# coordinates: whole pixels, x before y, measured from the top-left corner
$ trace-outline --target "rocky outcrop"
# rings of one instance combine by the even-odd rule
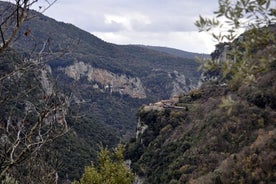
[[[90,65],[83,62],[75,62],[74,64],[62,69],[68,77],[72,78],[75,80],[79,80],[83,77],[87,79],[92,84],[95,89],[97,88],[102,90],[104,92],[109,92],[111,93],[116,92],[122,94],[126,94],[134,98],[146,98],[146,95],[145,90],[141,81],[140,78],[136,77],[127,76],[126,74],[116,74],[112,72],[103,69],[97,68],[95,68]]]
[[[176,95],[174,96],[170,99],[166,100],[162,100],[158,102],[154,103],[150,103],[149,105],[145,105],[140,109],[146,112],[151,111],[160,111],[166,109],[185,109],[182,107],[180,107],[176,105],[179,101],[179,97],[180,96]],[[139,125],[139,120],[138,122],[138,127]]]
[[[41,70],[40,83],[41,83],[43,90],[46,96],[47,95],[51,95],[53,92],[53,83],[49,80],[49,76],[47,75],[51,75],[52,71],[51,72],[51,67],[47,65],[42,69]]]
[[[149,126],[144,123],[144,121],[143,123],[139,117],[138,120],[136,132],[136,139],[139,139],[144,132],[148,127]],[[140,140],[141,144],[143,142],[141,138]]]
[[[173,79],[173,89],[171,93],[171,97],[173,97],[173,96],[181,94],[186,93],[192,89],[196,87],[195,86],[190,84],[187,84],[186,78],[184,74],[182,74],[175,70],[174,72],[170,73],[168,73],[169,78]]]

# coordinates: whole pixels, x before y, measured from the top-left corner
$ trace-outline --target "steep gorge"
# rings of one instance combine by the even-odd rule
[[[126,158],[132,161],[131,167],[137,175],[137,183],[152,184],[150,183],[170,184],[195,183],[199,184],[258,183],[276,183],[276,146],[275,142],[276,138],[276,55],[275,38],[259,45],[259,51],[250,52],[251,60],[246,57],[246,67],[242,69],[244,61],[232,61],[233,57],[229,57],[228,60],[210,61],[215,64],[211,70],[205,70],[200,87],[190,91],[186,94],[176,96],[172,99],[157,102],[142,106],[137,115],[137,126],[136,137],[133,137],[127,146]],[[272,35],[276,35],[276,24],[255,31],[260,35],[264,29]],[[233,68],[237,65],[239,70],[232,70],[229,75],[225,77],[225,66],[229,66],[229,62]],[[219,56],[226,51],[222,49],[225,43],[217,46],[221,50],[214,52]],[[227,44],[233,47],[242,44],[237,40]],[[246,37],[250,32],[245,32],[242,36]],[[244,50],[240,49],[239,54],[244,54]]]
[[[106,42],[72,25],[56,21],[29,9],[26,13],[30,18],[22,26],[18,33],[17,38],[12,44],[12,48],[27,61],[39,58],[39,62],[45,67],[38,79],[37,79],[45,93],[42,97],[48,99],[55,87],[58,93],[63,94],[70,102],[70,106],[67,112],[66,122],[70,128],[70,132],[47,148],[45,153],[55,150],[55,155],[64,165],[59,170],[59,178],[72,180],[80,177],[84,167],[96,158],[97,145],[100,144],[112,146],[116,145],[120,140],[125,141],[135,132],[136,122],[136,113],[141,105],[172,97],[177,94],[186,92],[196,86],[200,75],[197,71],[198,64],[192,58],[183,58],[149,49],[131,45],[117,45]],[[0,10],[11,9],[12,4],[5,2],[0,2]],[[29,35],[23,34],[29,29]],[[52,78],[52,83],[47,79]]]

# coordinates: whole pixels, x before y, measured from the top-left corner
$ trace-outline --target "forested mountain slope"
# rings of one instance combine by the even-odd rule
[[[138,123],[136,137],[131,140],[127,147],[126,158],[132,160],[132,168],[138,175],[141,183],[180,183],[261,183],[276,183],[276,150],[275,142],[276,138],[276,55],[275,40],[272,35],[275,35],[275,24],[257,31],[253,32],[265,37],[262,33],[269,33],[272,39],[267,40],[261,39],[251,47],[255,50],[249,52],[251,60],[246,57],[248,67],[243,70],[233,70],[225,75],[227,68],[222,66],[228,66],[222,61],[221,63],[210,61],[210,69],[204,73],[210,78],[198,89],[190,91],[187,95],[180,95],[178,99],[165,100],[141,107],[137,115]],[[230,62],[232,69],[245,67],[241,61]],[[235,48],[235,44],[242,45],[239,38],[232,43],[228,43],[228,48]],[[252,31],[243,34],[244,42],[249,41]],[[216,52],[217,56],[226,53],[221,49]],[[245,54],[242,47],[239,54]],[[226,50],[231,53],[230,49]]]
[[[177,94],[184,93],[194,88],[197,84],[200,75],[197,69],[198,65],[193,59],[185,58],[180,58],[137,46],[121,46],[105,42],[89,33],[78,28],[73,25],[56,21],[32,10],[28,10],[26,21],[22,25],[14,41],[10,46],[19,55],[26,60],[38,60],[46,68],[53,81],[51,85],[55,87],[58,91],[68,97],[68,101],[69,107],[66,119],[70,129],[69,133],[64,136],[59,138],[55,143],[47,147],[49,152],[55,150],[55,155],[62,164],[58,169],[60,178],[68,178],[71,180],[79,177],[82,172],[85,165],[89,164],[91,160],[95,159],[95,153],[99,144],[113,146],[117,144],[120,140],[125,141],[135,132],[136,120],[135,115],[138,109],[141,105],[156,101],[160,99],[165,99]],[[0,2],[0,10],[3,12],[10,10],[13,5],[7,2]]]
[[[195,57],[206,58],[211,57],[208,54],[204,53],[195,53],[184,51],[177,49],[169,48],[167,47],[155,46],[139,45],[139,46],[154,50],[165,53],[169,54],[173,56],[184,58],[194,59]]]

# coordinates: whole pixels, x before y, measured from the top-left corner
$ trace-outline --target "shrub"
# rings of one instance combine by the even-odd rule
[[[98,155],[99,166],[97,167],[92,164],[91,166],[87,166],[81,179],[77,182],[73,182],[73,184],[127,184],[131,184],[134,180],[134,175],[130,170],[124,163],[123,156],[123,149],[122,145],[117,145],[119,146],[112,151],[114,152],[110,152],[107,148],[100,147],[100,151]]]

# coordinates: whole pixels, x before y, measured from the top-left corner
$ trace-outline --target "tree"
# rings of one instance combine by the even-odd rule
[[[248,84],[255,81],[256,74],[269,70],[275,61],[276,55],[275,33],[276,13],[275,4],[269,0],[219,0],[219,10],[213,13],[217,16],[214,18],[205,18],[201,16],[199,18],[194,24],[199,28],[199,31],[205,31],[210,32],[214,39],[219,43],[217,47],[222,47],[218,53],[219,57],[215,57],[211,60],[205,61],[201,61],[203,70],[207,73],[211,73],[215,71],[221,75],[221,79],[225,81],[234,89],[242,84]],[[241,36],[240,31],[245,31]],[[258,54],[264,52],[267,54]]]
[[[0,47],[0,52],[7,48],[16,37],[19,30],[24,21],[29,18],[28,15],[28,11],[32,5],[33,5],[39,1],[37,0],[14,0],[15,5],[11,4],[7,4],[9,5],[1,8],[2,14],[1,12],[0,31],[1,38]],[[57,0],[50,1],[46,0],[45,1],[47,5],[45,7],[41,7],[40,11],[43,12],[45,11],[54,4]],[[24,34],[28,35],[30,30],[26,30]]]
[[[219,0],[219,10],[213,13],[217,16],[214,18],[203,18],[201,15],[195,24],[199,29],[199,31],[205,31],[210,32],[215,40],[219,42],[228,41],[232,41],[237,38],[241,29],[243,30],[247,30],[264,27],[274,24],[276,21],[276,10],[273,6],[270,0],[234,0],[236,1],[228,0]],[[215,33],[214,29],[219,28],[219,32]]]
[[[69,106],[69,98],[57,90],[51,77],[50,70],[45,61],[40,53],[44,53],[45,45],[43,45],[38,54],[32,57],[32,53],[29,53],[28,59],[23,57],[22,55],[11,48],[12,41],[17,38],[17,34],[23,23],[28,18],[28,9],[33,5],[39,1],[36,0],[15,0],[15,4],[7,3],[0,7],[1,12],[0,33],[0,101],[1,108],[0,111],[0,182],[5,176],[14,177],[19,172],[23,172],[23,167],[27,168],[28,164],[23,164],[34,159],[44,145],[50,143],[67,132],[68,128],[66,120],[67,111]],[[56,1],[52,1],[44,0],[48,5],[41,12],[51,6]],[[43,171],[53,173],[57,171],[45,166]],[[30,178],[27,183],[32,183]],[[54,180],[56,176],[52,173]],[[19,181],[20,178],[14,178]],[[39,176],[30,176],[33,177],[41,177]],[[43,173],[46,175],[50,173]]]
[[[98,159],[99,165],[98,167],[93,164],[90,166],[85,167],[85,170],[83,175],[79,182],[73,182],[73,184],[131,184],[134,180],[134,175],[130,170],[124,163],[123,156],[123,146],[119,144],[117,148],[113,149],[112,153],[106,148],[100,147],[100,151],[98,155]]]

